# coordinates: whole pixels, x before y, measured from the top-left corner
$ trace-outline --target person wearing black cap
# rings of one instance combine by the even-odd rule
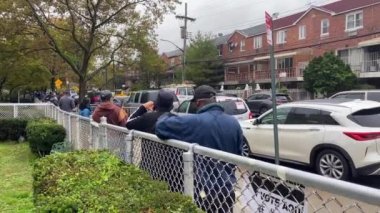
[[[242,155],[243,145],[243,136],[241,128],[237,120],[231,116],[224,113],[223,107],[215,102],[216,92],[211,86],[203,85],[196,88],[194,92],[194,97],[191,102],[197,113],[183,116],[163,115],[158,121],[156,125],[156,135],[161,139],[176,139],[223,151],[239,155]],[[236,182],[235,171],[235,167],[230,164],[220,162],[200,156],[194,160],[195,184],[195,192],[194,197],[197,204],[206,212],[232,212],[235,200],[234,187]]]
[[[111,102],[112,94],[109,90],[105,90],[100,93],[100,96],[102,103],[97,106],[92,116],[92,119],[97,122],[100,122],[100,118],[104,116],[105,117],[107,118],[107,123],[120,126],[125,126],[128,117],[126,112],[123,109],[116,105]]]
[[[154,101],[149,101],[140,106],[134,113],[132,113],[127,122],[126,127],[131,130],[136,130],[145,132],[155,134],[155,125],[158,118],[163,114],[167,112],[170,112],[173,107],[174,95],[167,91],[162,89],[158,92],[157,99],[153,102]]]
[[[170,112],[173,107],[174,95],[176,95],[168,91],[163,89],[161,89],[158,93],[157,97],[155,101],[149,101],[140,106],[136,111],[132,114],[127,122],[126,127],[131,130],[136,130],[145,132],[153,134],[155,133],[155,126],[158,119],[161,115],[165,113]],[[147,171],[152,174],[155,174],[156,178],[162,181],[166,181],[169,185],[172,191],[176,190],[178,184],[175,183],[170,176],[180,176],[179,172],[174,170],[169,163],[166,155],[171,151],[166,146],[162,145],[153,144],[150,142],[143,139],[141,142],[141,157],[140,168]],[[180,165],[174,168],[177,168],[181,166],[181,161],[179,158],[176,162],[172,161],[172,164]],[[153,152],[156,155],[152,155]],[[180,177],[176,178],[180,180]]]

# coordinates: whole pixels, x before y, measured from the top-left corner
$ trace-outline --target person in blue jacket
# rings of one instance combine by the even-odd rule
[[[243,141],[243,137],[241,128],[237,120],[231,116],[224,113],[223,107],[215,102],[216,92],[211,86],[203,85],[196,88],[194,92],[194,97],[191,102],[197,110],[197,114],[193,114],[182,116],[178,116],[171,114],[165,114],[161,116],[156,124],[156,135],[161,139],[176,139],[223,151],[238,155],[242,155]],[[233,187],[236,182],[235,171],[235,166],[202,156],[196,155],[194,166],[195,174],[195,201],[204,211],[211,212],[232,212],[235,200],[235,196]]]
[[[84,98],[82,102],[79,105],[79,114],[82,116],[86,117],[90,117],[91,114],[90,103],[88,98]]]

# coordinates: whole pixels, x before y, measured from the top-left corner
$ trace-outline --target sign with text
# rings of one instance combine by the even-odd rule
[[[267,42],[269,45],[273,45],[272,37],[273,23],[272,17],[266,12],[265,11],[265,16],[266,30],[267,38]]]

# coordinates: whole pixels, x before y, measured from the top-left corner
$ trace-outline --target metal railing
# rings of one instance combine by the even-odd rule
[[[136,131],[130,131],[125,128],[107,124],[104,118],[101,123],[94,122],[87,118],[80,117],[76,114],[64,112],[52,105],[46,104],[0,104],[0,118],[16,118],[21,116],[31,118],[45,116],[55,119],[65,127],[70,144],[74,149],[107,149],[128,163],[136,165],[147,172],[154,179],[167,182],[171,190],[191,196],[196,204],[207,212],[293,212],[297,213],[324,212],[380,212],[380,190],[333,179],[248,158],[231,154],[224,152],[181,141],[173,140],[162,141],[154,135]]]

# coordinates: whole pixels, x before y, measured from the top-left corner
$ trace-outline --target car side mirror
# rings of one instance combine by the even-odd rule
[[[259,125],[261,122],[261,120],[259,119],[255,119],[252,124],[255,125]]]

